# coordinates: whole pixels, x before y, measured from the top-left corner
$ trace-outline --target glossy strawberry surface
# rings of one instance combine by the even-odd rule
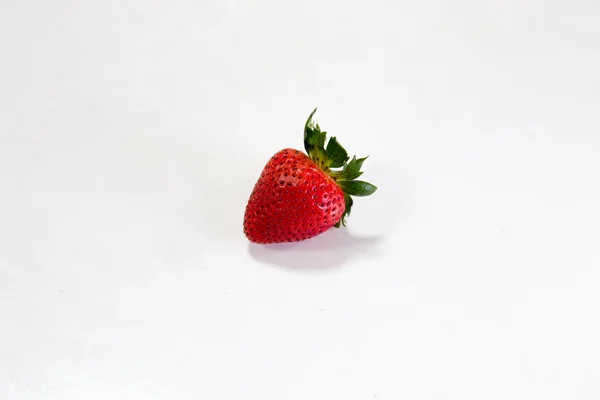
[[[334,180],[322,171],[310,158],[300,151],[292,149],[284,149],[275,154],[265,166],[252,192],[245,212],[244,225],[244,232],[250,241],[257,243],[273,243],[299,241],[313,237],[329,229],[339,221],[345,210],[344,193]]]
[[[246,237],[252,242],[262,244],[301,241],[318,235],[333,227],[345,226],[345,219],[349,216],[353,203],[353,196],[370,196],[378,188],[367,182],[356,179],[362,175],[361,166],[368,157],[350,159],[346,151],[333,136],[326,142],[326,134],[312,119],[316,109],[309,116],[304,128],[304,145],[306,154],[294,149],[284,149],[276,153],[266,164],[252,191],[245,210],[243,226]]]

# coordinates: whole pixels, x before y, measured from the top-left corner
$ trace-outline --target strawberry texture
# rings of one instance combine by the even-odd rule
[[[325,146],[326,134],[312,119],[315,109],[306,122],[304,132],[304,145],[306,153],[290,148],[283,149],[272,156],[265,166],[251,193],[245,210],[243,226],[244,234],[251,242],[263,244],[300,241],[314,237],[333,227],[346,226],[345,218],[349,216],[353,201],[352,196],[368,196],[374,193],[377,187],[365,181],[355,180],[362,175],[361,166],[368,157],[357,159],[355,155],[351,160],[335,137],[330,138]]]
[[[292,149],[284,149],[275,154],[266,165],[251,193],[244,220],[244,232],[250,241],[257,243],[267,243],[288,242],[304,240],[325,232],[339,221],[345,210],[344,193],[331,177],[322,172],[312,160],[302,152]]]

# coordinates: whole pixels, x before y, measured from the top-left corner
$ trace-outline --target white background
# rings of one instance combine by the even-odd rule
[[[600,5],[596,0],[378,1],[16,1],[3,0],[0,15],[0,399],[343,399],[600,399]],[[380,187],[375,196],[357,200],[347,228],[295,245],[251,246],[242,234],[243,210],[254,183],[270,155],[287,146],[302,149],[302,127],[312,108],[320,106],[315,119],[353,154],[369,156],[364,177]]]

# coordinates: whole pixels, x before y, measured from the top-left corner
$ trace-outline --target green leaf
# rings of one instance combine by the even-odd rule
[[[305,128],[309,126],[314,126],[312,119],[317,110],[318,107],[316,107],[311,113],[308,118],[305,124]]]
[[[317,123],[316,127],[318,134],[318,139],[317,148],[323,151],[325,151],[325,147],[326,133],[325,131],[321,132],[319,127]]]
[[[361,171],[359,171],[354,174],[345,174],[344,177],[346,180],[350,181],[355,179],[361,176],[364,173]]]
[[[377,187],[367,182],[361,181],[357,181],[353,180],[351,181],[339,181],[338,184],[342,189],[344,193],[353,196],[357,196],[361,197],[368,196],[374,193],[377,189]]]
[[[312,118],[317,109],[315,108],[306,121],[304,132],[304,144],[307,154],[320,166],[326,165],[327,159],[326,152],[324,146],[326,138],[326,132],[321,132],[319,125],[313,122]]]
[[[346,151],[339,143],[335,137],[329,139],[326,150],[327,156],[329,160],[329,166],[332,168],[338,168],[344,166],[344,164],[348,159],[348,155]]]
[[[350,162],[346,165],[342,173],[343,179],[348,180],[353,180],[361,176],[363,172],[359,171],[363,163],[368,157],[365,157],[357,160],[355,155]]]
[[[325,140],[325,135],[321,132],[312,128],[308,127],[305,129],[304,144],[305,148],[309,156],[311,152],[316,149],[323,149],[323,144]]]
[[[318,146],[319,141],[319,137],[320,131],[316,127],[312,119],[317,109],[316,107],[309,116],[305,124],[304,133],[304,145],[306,150],[308,154],[316,147]]]

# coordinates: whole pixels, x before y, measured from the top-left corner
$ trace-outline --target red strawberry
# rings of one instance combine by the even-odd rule
[[[304,145],[308,155],[293,149],[284,149],[274,155],[265,166],[251,194],[245,211],[244,222],[244,233],[251,242],[260,243],[274,243],[298,241],[310,238],[322,233],[334,226],[345,225],[345,217],[349,215],[353,201],[351,196],[367,196],[375,192],[377,188],[370,183],[356,180],[363,173],[359,170],[366,158],[357,159],[353,157],[350,161],[346,151],[337,141],[335,137],[330,138],[325,148],[326,132],[321,132],[320,127],[311,121],[316,109],[310,115],[305,125],[304,138]]]

